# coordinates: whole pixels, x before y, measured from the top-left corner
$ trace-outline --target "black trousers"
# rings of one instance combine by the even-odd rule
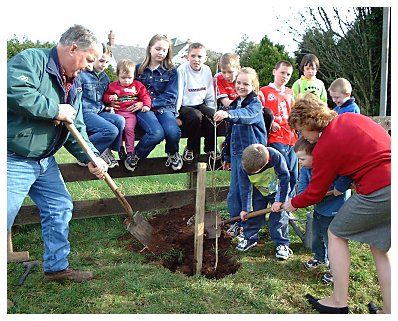
[[[213,151],[215,148],[215,143],[214,138],[215,132],[215,128],[213,124],[213,116],[216,110],[203,104],[195,106],[181,106],[178,118],[182,120],[181,131],[182,137],[187,137],[187,150],[193,150],[196,155],[200,154],[200,139],[203,134],[204,137],[204,151],[207,152]]]

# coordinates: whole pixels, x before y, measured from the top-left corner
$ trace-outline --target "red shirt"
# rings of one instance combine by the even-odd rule
[[[356,190],[358,194],[367,195],[384,187],[391,185],[391,138],[382,126],[377,124],[371,119],[363,115],[352,113],[346,113],[338,116],[324,129],[320,137],[313,150],[313,161],[312,178],[306,190],[302,193],[292,199],[291,203],[296,208],[304,208],[319,202],[322,199],[337,175],[348,176],[354,180]]]
[[[138,102],[142,102],[146,106],[151,107],[151,97],[145,86],[138,80],[134,80],[130,86],[126,87],[120,85],[119,81],[112,82],[103,96],[103,100],[105,104],[109,104],[110,102],[109,96],[116,94],[118,97],[118,101],[120,101],[119,110],[122,111],[128,107]]]
[[[290,88],[285,87],[280,90],[278,89],[272,83],[267,86],[260,88],[260,92],[259,97],[261,101],[263,106],[271,109],[274,115],[274,119],[273,121],[279,124],[281,128],[277,131],[271,131],[268,138],[268,144],[275,143],[281,143],[292,146],[297,142],[297,136],[294,130],[290,129],[288,122],[288,118],[290,114],[293,103],[294,103],[293,92]]]
[[[238,95],[235,90],[235,87],[233,82],[229,82],[223,77],[221,73],[217,73],[219,74],[216,74],[214,78],[215,78],[216,94],[216,99],[228,98],[231,100],[235,100],[238,96]]]

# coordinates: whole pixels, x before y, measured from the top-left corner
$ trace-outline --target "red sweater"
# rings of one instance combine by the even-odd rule
[[[259,97],[261,101],[263,106],[271,109],[274,115],[274,119],[273,121],[279,124],[281,128],[275,132],[271,130],[268,137],[268,144],[275,143],[282,143],[287,145],[294,146],[297,140],[297,136],[295,132],[289,127],[288,122],[288,118],[290,114],[292,106],[294,102],[293,95],[293,91],[289,88],[285,87],[281,90],[277,89],[273,83],[272,83],[267,86],[260,88],[260,92]]]
[[[115,94],[118,96],[118,101],[120,102],[119,109],[120,111],[124,111],[128,107],[138,102],[142,102],[144,106],[151,107],[151,97],[145,86],[138,80],[134,80],[130,86],[126,87],[120,85],[119,81],[112,82],[103,96],[103,100],[105,104],[109,104],[110,102],[109,96]]]
[[[308,186],[305,191],[292,199],[291,204],[296,208],[304,208],[319,202],[324,196],[337,175],[348,176],[354,180],[356,190],[358,194],[367,195],[384,187],[391,185],[391,138],[384,128],[377,124],[371,119],[363,115],[352,113],[346,113],[338,116],[324,129],[313,151],[313,161],[312,178]]]

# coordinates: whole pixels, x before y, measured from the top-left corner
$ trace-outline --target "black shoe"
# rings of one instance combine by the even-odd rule
[[[323,305],[318,302],[319,299],[315,298],[311,295],[310,294],[306,294],[305,296],[314,309],[321,313],[330,314],[348,314],[348,306],[344,307],[332,307]]]
[[[377,307],[375,303],[371,302],[369,302],[368,305],[369,313],[372,314],[377,314],[377,311],[382,310],[378,307]]]

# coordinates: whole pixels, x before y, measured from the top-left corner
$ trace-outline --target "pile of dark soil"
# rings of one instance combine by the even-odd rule
[[[179,272],[191,276],[195,274],[194,245],[194,232],[195,224],[187,224],[187,222],[195,213],[195,208],[192,204],[181,208],[171,210],[164,214],[160,214],[152,217],[147,221],[153,226],[154,230],[150,251],[146,249],[142,251],[142,245],[129,234],[123,238],[132,239],[132,243],[128,245],[128,249],[132,251],[139,252],[146,257],[147,261],[156,262],[167,268],[173,272]],[[204,238],[203,247],[203,252],[202,275],[208,278],[212,278],[219,279],[236,272],[241,265],[234,256],[231,244],[231,238],[223,231],[222,235],[218,239],[218,258],[217,267],[215,270],[216,254],[216,240]]]

